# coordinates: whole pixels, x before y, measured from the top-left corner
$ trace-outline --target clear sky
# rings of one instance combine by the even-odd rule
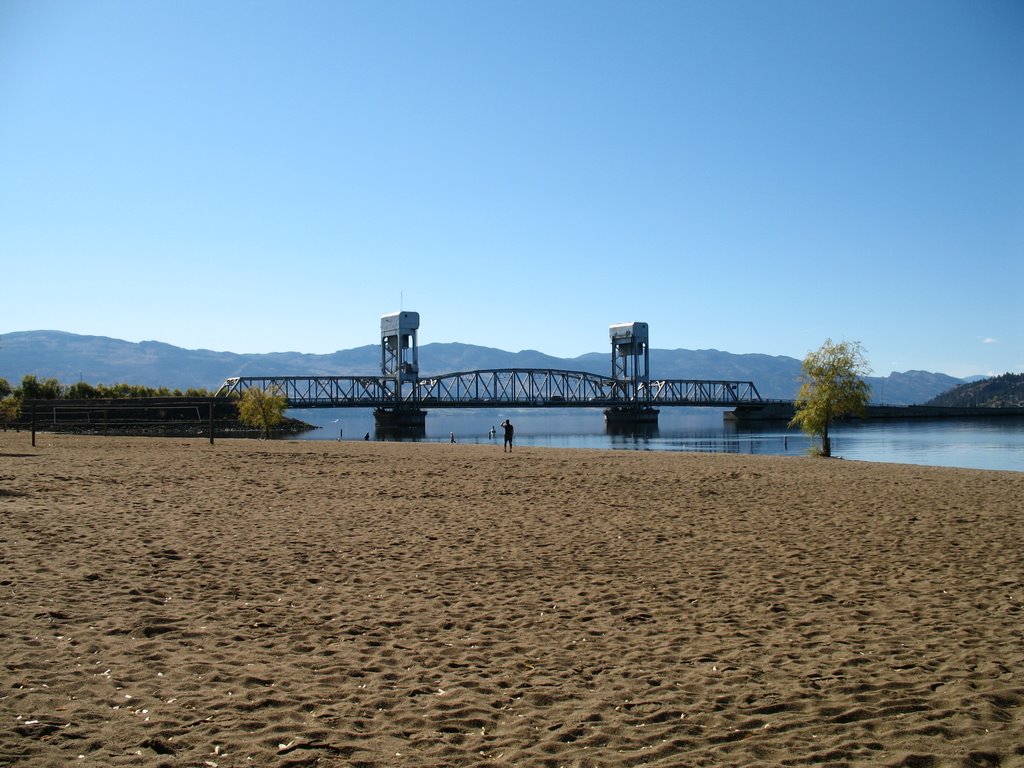
[[[421,313],[420,343],[459,342],[568,357],[609,350],[608,325],[637,320],[650,323],[651,346],[803,356],[827,339],[861,341],[876,374],[921,369],[959,376],[1024,370],[1024,5],[1017,0],[693,1],[216,0],[0,0],[0,332],[50,329],[235,352],[328,352],[379,342],[380,316],[401,308]]]

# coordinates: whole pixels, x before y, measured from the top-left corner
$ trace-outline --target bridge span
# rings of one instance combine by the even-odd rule
[[[217,395],[240,395],[250,388],[275,389],[285,396],[289,408],[387,408],[400,406],[413,407],[475,408],[506,406],[517,407],[558,407],[617,408],[685,406],[725,407],[758,404],[763,401],[752,381],[677,380],[652,380],[638,384],[635,390],[619,380],[586,372],[546,369],[488,369],[443,374],[410,382],[400,393],[393,378],[382,376],[249,376],[228,378]]]
[[[465,371],[420,377],[417,345],[418,313],[401,312],[381,317],[381,375],[327,376],[240,376],[227,379],[219,389],[218,396],[241,396],[247,389],[276,390],[285,397],[289,408],[372,408],[379,428],[418,431],[424,429],[426,408],[602,408],[609,424],[657,424],[658,407],[756,407],[764,402],[752,381],[681,379],[651,379],[648,372],[649,355],[647,323],[614,324],[609,330],[612,344],[612,372],[610,377],[582,371],[506,368]]]

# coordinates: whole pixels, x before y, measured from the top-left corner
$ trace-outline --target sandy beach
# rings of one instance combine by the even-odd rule
[[[80,437],[0,432],[0,764],[26,766],[738,766],[743,765],[1024,766],[1024,474],[801,458],[570,450],[437,444]]]

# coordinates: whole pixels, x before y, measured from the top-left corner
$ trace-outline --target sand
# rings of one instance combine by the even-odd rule
[[[597,451],[434,444],[125,438],[38,435],[0,433],[0,763],[31,766],[672,766],[737,765],[1022,766],[1024,762],[1024,474],[801,458]]]

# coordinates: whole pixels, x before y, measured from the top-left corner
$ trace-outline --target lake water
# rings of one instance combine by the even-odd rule
[[[798,430],[788,430],[782,422],[763,425],[737,425],[723,420],[721,409],[671,408],[660,411],[658,430],[648,433],[609,433],[605,427],[603,413],[597,409],[567,409],[439,410],[427,411],[426,436],[419,441],[448,442],[453,431],[458,443],[502,445],[500,422],[508,417],[515,426],[516,445],[564,448],[718,452],[740,454],[807,455],[810,439]],[[881,421],[840,424],[832,430],[833,455],[856,460],[984,469],[1024,471],[1024,417],[986,419]],[[306,409],[289,411],[288,415],[319,427],[299,439],[326,440],[361,440],[366,433],[376,440],[373,412],[367,409]],[[487,435],[492,426],[498,430],[495,439]]]

